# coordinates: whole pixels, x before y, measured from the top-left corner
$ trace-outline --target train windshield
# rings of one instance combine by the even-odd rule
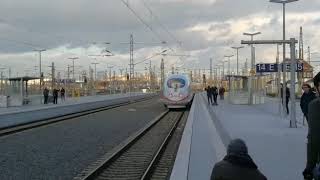
[[[173,88],[178,89],[176,88],[181,88],[185,87],[186,83],[187,82],[183,79],[179,78],[171,78],[173,79],[169,79],[167,82],[167,86],[170,88]]]

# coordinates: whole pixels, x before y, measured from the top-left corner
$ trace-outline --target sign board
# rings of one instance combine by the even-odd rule
[[[256,67],[256,71],[257,73],[270,72],[278,72],[278,68],[280,67],[282,72],[283,70],[283,64],[279,64],[279,65],[275,63],[268,63],[264,64],[257,64]],[[296,72],[303,72],[303,63],[296,63],[295,70],[296,68]],[[290,72],[291,66],[291,64],[285,64],[285,70],[286,72]]]

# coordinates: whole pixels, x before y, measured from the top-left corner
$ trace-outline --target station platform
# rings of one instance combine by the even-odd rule
[[[305,166],[306,158],[307,127],[303,123],[303,117],[297,102],[297,114],[298,128],[289,128],[289,117],[285,115],[279,115],[278,104],[278,100],[270,98],[266,98],[265,103],[253,106],[245,105],[237,105],[229,104],[227,98],[218,102],[218,106],[208,105],[206,94],[202,93],[195,94],[194,102],[191,108],[187,123],[181,140],[176,159],[171,175],[171,180],[187,180],[210,179],[211,172],[214,164],[223,159],[226,154],[226,149],[231,139],[238,138],[244,139],[248,147],[249,153],[256,163],[259,169],[268,179],[277,180],[298,180],[303,179],[302,172]]]
[[[67,97],[66,96],[65,101],[61,101],[60,96],[58,99],[58,104],[49,103],[47,104],[36,104],[19,106],[15,106],[3,108],[0,108],[0,115],[4,114],[22,112],[37,110],[44,109],[53,108],[57,107],[64,106],[79,104],[85,103],[92,102],[102,101],[116,98],[127,97],[141,95],[143,95],[143,93],[134,93],[128,94],[130,93],[126,93],[125,94],[121,94],[101,95],[92,96],[72,97]]]
[[[61,116],[68,114],[80,112],[86,110],[95,109],[101,107],[110,106],[115,105],[120,103],[124,103],[141,99],[149,96],[153,96],[153,93],[129,93],[125,94],[105,95],[89,96],[75,98],[66,98],[65,102],[58,101],[58,104],[52,104],[30,105],[4,108],[0,108],[0,129],[6,128],[30,122]]]

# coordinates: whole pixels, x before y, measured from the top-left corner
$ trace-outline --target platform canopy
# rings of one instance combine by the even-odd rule
[[[22,81],[20,80],[25,81],[40,79],[39,77],[34,77],[26,76],[22,76],[24,77],[19,77],[9,78],[9,81]]]

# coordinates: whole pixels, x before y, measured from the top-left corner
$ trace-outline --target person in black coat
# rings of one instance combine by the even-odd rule
[[[61,97],[61,101],[65,101],[65,89],[63,88],[61,88],[60,93]]]
[[[286,102],[286,109],[288,115],[289,113],[289,109],[288,105],[290,97],[290,90],[287,86],[286,88],[286,98],[285,96],[286,100],[285,98]],[[283,84],[281,84],[281,91],[282,103],[284,98],[283,95],[283,87],[284,89]]]
[[[213,104],[212,97],[212,91],[210,86],[209,86],[205,89],[207,93],[208,103],[209,104]]]
[[[45,87],[43,91],[44,100],[44,104],[48,104],[49,90]]]
[[[304,84],[302,87],[302,88],[304,92],[300,100],[300,106],[303,113],[307,120],[308,122],[308,106],[311,101],[316,98],[316,97],[313,91],[311,91],[311,86],[308,84]]]
[[[58,99],[58,95],[59,89],[58,91],[55,87],[53,91],[53,96],[54,102],[52,103],[57,104]]]
[[[212,171],[211,178],[209,179],[214,180],[267,180],[267,178],[259,171],[257,166],[249,155],[247,147],[244,141],[240,139],[233,139],[228,146],[227,150],[227,154],[222,161],[216,163]]]
[[[218,92],[218,88],[215,86],[214,85],[211,89],[214,103],[214,105],[218,105],[217,100]]]
[[[220,100],[224,100],[224,97],[225,89],[222,85],[219,89]]]
[[[308,137],[307,150],[307,160],[306,167],[303,172],[303,175],[306,180],[319,179],[320,179],[320,178],[319,174],[314,174],[314,172],[319,172],[320,168],[319,169],[320,161],[320,97],[317,97],[310,102],[308,108],[308,134],[307,139]],[[320,73],[318,73],[314,78],[314,86],[318,94],[320,94]]]

